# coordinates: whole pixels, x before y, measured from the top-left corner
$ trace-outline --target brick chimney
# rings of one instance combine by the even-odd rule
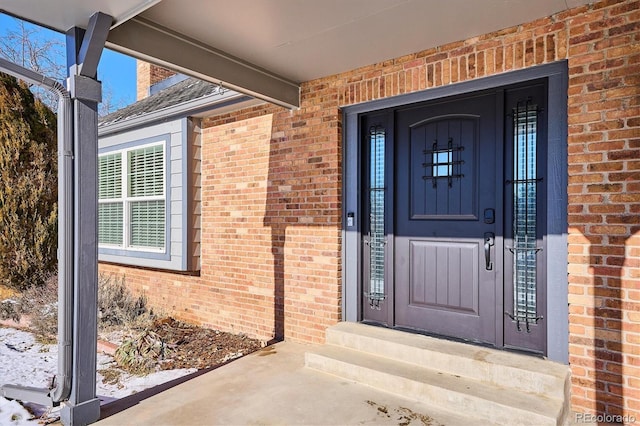
[[[137,99],[138,101],[149,96],[149,90],[150,86],[156,83],[174,75],[178,73],[168,69],[139,60],[137,60]]]

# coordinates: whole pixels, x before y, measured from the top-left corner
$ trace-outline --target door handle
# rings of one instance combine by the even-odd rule
[[[495,234],[491,232],[486,232],[484,235],[484,244],[485,266],[485,270],[493,270],[493,264],[491,261],[491,248],[495,243]]]

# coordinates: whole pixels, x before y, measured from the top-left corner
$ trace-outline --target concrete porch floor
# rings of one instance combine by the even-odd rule
[[[467,424],[473,413],[458,413],[467,416],[466,421],[428,406],[330,375],[304,368],[304,353],[314,346],[281,342],[135,403],[120,401],[103,406],[103,419],[96,424],[103,426],[110,425],[290,425],[345,425],[354,424],[448,425]],[[118,405],[127,408],[109,416],[105,416],[119,409]]]

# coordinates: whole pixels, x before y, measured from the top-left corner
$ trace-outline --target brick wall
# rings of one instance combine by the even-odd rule
[[[614,414],[632,414],[640,420],[640,282],[640,129],[640,1],[600,3],[592,7],[580,8],[586,12],[568,14],[569,102],[569,244],[570,360],[573,376],[572,403],[583,410]]]
[[[208,303],[216,304],[214,321],[227,329],[256,330],[263,336],[273,337],[274,303],[274,263],[270,248],[271,244],[270,229],[263,224],[268,202],[269,143],[272,125],[272,115],[264,115],[232,125],[224,125],[203,130],[202,172],[203,170],[202,213],[203,236],[202,241],[202,275],[209,285],[213,298]]]
[[[573,9],[543,19],[463,41],[456,42],[303,84],[301,109],[290,112],[274,106],[262,106],[207,119],[203,122],[203,189],[202,270],[200,278],[124,269],[135,288],[146,287],[153,301],[163,302],[181,318],[260,336],[283,335],[290,339],[321,342],[324,328],[340,319],[341,133],[340,106],[421,90],[565,59],[569,62],[569,248],[570,354],[573,410],[584,412],[634,415],[640,418],[640,128],[640,0],[603,2]]]
[[[274,336],[322,343],[325,329],[340,320],[341,267],[340,262],[340,202],[341,180],[340,132],[337,107],[333,98],[324,105],[310,106],[294,113],[275,106],[263,106],[204,120],[203,155],[209,154],[213,164],[203,159],[203,230],[212,229],[212,234],[203,234],[203,277],[208,259],[214,251],[222,260],[213,266],[215,282],[223,282],[230,286],[252,281],[254,288],[242,289],[245,294],[256,292],[256,283],[261,283],[258,293],[268,298],[265,310],[269,313]],[[247,142],[258,122],[269,125],[265,137]],[[244,305],[249,318],[254,317],[252,302]]]
[[[154,84],[176,74],[176,72],[137,59],[137,69],[136,100],[140,100],[149,96],[149,88]]]

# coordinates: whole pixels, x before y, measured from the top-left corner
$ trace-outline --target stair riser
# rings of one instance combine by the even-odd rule
[[[336,330],[328,329],[326,340],[327,344],[341,346],[384,357],[429,368],[434,368],[443,372],[479,380],[520,391],[545,394],[552,398],[564,399],[564,385],[563,381],[554,376],[537,373],[492,363],[482,360],[463,357],[431,351],[427,349],[403,345],[396,342],[390,342],[366,336],[340,332]]]
[[[445,389],[419,381],[397,376],[314,354],[307,353],[306,363],[308,367],[354,381],[410,399],[419,401],[434,405],[453,412],[461,412],[477,420],[479,425],[485,422],[514,425],[558,425],[558,419],[546,417],[493,402],[455,391]]]
[[[567,375],[564,385],[564,394],[563,401],[566,401],[563,405],[563,409],[560,416],[559,415],[560,420],[558,424],[563,426],[569,424],[571,413],[570,403],[571,399],[571,386],[572,388],[571,380],[571,376]]]

